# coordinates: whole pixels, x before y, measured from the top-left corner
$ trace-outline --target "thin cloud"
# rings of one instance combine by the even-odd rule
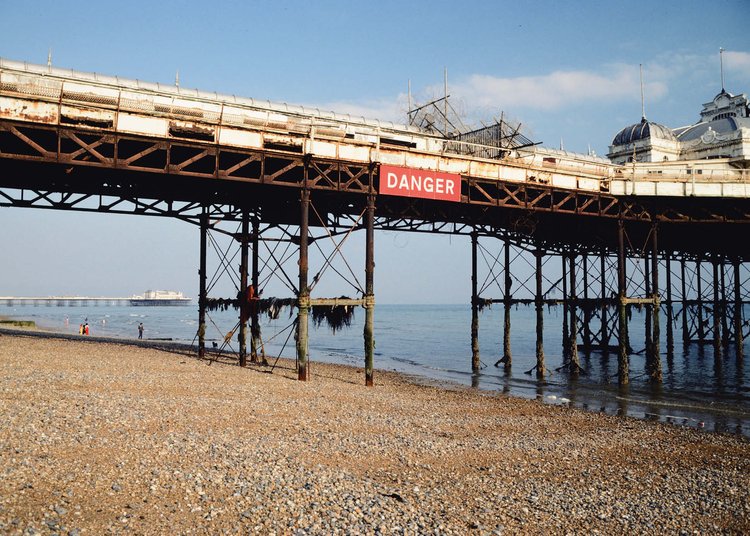
[[[452,103],[464,117],[489,117],[503,109],[519,116],[528,111],[554,112],[584,103],[599,104],[613,104],[619,102],[636,102],[640,100],[640,76],[638,64],[609,63],[596,70],[560,70],[534,76],[502,77],[479,73],[451,82],[449,89]],[[672,85],[682,85],[704,81],[715,72],[718,80],[718,54],[705,55],[662,53],[643,65],[644,89],[647,101],[653,103],[668,96]],[[333,110],[337,113],[404,124],[406,117],[406,95],[400,94],[392,98],[385,98],[363,102],[349,101],[329,102],[318,107],[322,110]],[[750,80],[750,52],[738,51],[724,51],[725,76],[735,84]],[[425,87],[420,93],[422,103],[441,96],[444,89],[441,84]]]
[[[455,94],[473,106],[482,107],[495,107],[499,109],[515,109],[520,108],[544,110],[557,110],[573,104],[589,101],[613,101],[638,99],[640,94],[638,66],[616,65],[601,73],[580,70],[572,71],[556,71],[546,75],[510,78],[504,78],[487,75],[472,75],[465,81],[452,85],[450,93]],[[666,93],[667,87],[662,81],[653,81],[646,84],[647,91],[654,98],[659,98]]]
[[[401,95],[394,99],[383,99],[373,100],[361,103],[344,101],[331,102],[323,104],[316,108],[327,111],[334,111],[336,114],[349,115],[354,118],[359,118],[376,119],[382,121],[391,121],[400,124],[406,123],[406,107],[404,103],[405,97]]]

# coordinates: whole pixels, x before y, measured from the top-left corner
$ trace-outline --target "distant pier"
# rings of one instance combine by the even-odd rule
[[[74,296],[26,297],[0,296],[0,306],[45,306],[50,307],[55,306],[59,307],[72,306],[114,306],[131,305],[132,297],[98,297]]]

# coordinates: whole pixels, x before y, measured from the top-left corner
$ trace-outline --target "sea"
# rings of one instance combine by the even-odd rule
[[[544,347],[548,376],[541,382],[530,371],[536,364],[535,348],[536,338],[534,306],[519,305],[511,310],[511,336],[512,367],[509,373],[495,363],[502,357],[503,307],[485,308],[480,314],[479,342],[482,368],[476,375],[471,370],[471,311],[469,305],[377,305],[375,309],[375,383],[378,370],[395,371],[431,382],[458,385],[489,392],[538,400],[542,403],[573,406],[589,411],[652,420],[714,432],[734,434],[750,437],[750,357],[748,345],[744,348],[745,359],[738,360],[733,344],[725,347],[721,355],[714,355],[713,345],[682,344],[679,328],[675,325],[675,348],[672,356],[666,353],[666,317],[661,317],[663,382],[656,384],[649,381],[645,371],[644,314],[634,310],[630,323],[630,384],[624,387],[617,384],[617,353],[578,351],[584,373],[574,379],[563,369],[562,307],[545,308]],[[38,327],[76,335],[81,323],[88,322],[91,336],[137,339],[139,323],[144,324],[144,339],[167,340],[197,345],[197,306],[157,307],[129,306],[16,306],[0,306],[0,316],[36,321]],[[317,326],[310,322],[309,350],[312,374],[317,361],[360,367],[364,365],[363,339],[364,311],[357,308],[351,325],[335,332],[325,324]],[[275,321],[264,317],[261,323],[264,348],[271,361],[278,355],[295,358],[294,318],[286,308]],[[237,327],[237,312],[231,309],[209,313],[206,335],[210,351],[214,343],[225,351],[237,350],[236,334],[230,345],[224,346],[225,335]]]

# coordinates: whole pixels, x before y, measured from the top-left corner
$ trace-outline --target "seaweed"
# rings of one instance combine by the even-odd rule
[[[334,333],[351,325],[354,315],[354,305],[313,305],[311,309],[311,314],[314,324],[317,328],[325,321]],[[250,302],[250,312],[268,316],[270,320],[277,320],[284,308],[289,308],[289,317],[291,318],[298,303],[297,298],[272,298],[254,299]],[[207,311],[225,311],[231,308],[239,310],[243,304],[238,294],[238,299],[222,298],[207,298],[205,303]],[[346,296],[339,298],[349,300]]]
[[[325,320],[334,334],[345,327],[350,327],[353,319],[355,306],[351,305],[314,305],[311,312],[313,323],[318,328]],[[349,298],[344,295],[339,298],[348,300]]]

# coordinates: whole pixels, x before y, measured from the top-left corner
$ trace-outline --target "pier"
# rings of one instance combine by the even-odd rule
[[[59,307],[108,306],[121,306],[130,305],[132,298],[116,297],[97,297],[75,296],[26,297],[22,296],[14,297],[10,296],[0,296],[0,306],[34,306]]]
[[[297,314],[284,335],[296,349],[299,381],[309,380],[308,328],[311,317],[342,323],[350,307],[364,308],[363,359],[366,386],[374,385],[375,231],[452,234],[471,242],[472,322],[466,343],[472,346],[472,371],[481,369],[478,335],[482,308],[493,303],[504,306],[504,348],[495,365],[512,368],[512,307],[533,305],[537,314],[535,375],[546,376],[542,307],[562,307],[565,371],[573,376],[583,372],[578,351],[610,351],[617,359],[619,384],[628,384],[630,372],[629,312],[634,308],[646,308],[646,359],[649,378],[661,382],[663,357],[677,335],[688,343],[713,344],[717,357],[732,350],[741,361],[747,332],[744,308],[748,301],[750,178],[747,166],[735,159],[615,164],[604,159],[541,148],[509,131],[503,123],[459,136],[422,128],[410,112],[410,125],[400,125],[288,105],[0,60],[0,206],[156,216],[183,220],[200,228],[198,353],[206,355],[206,332],[212,310],[231,307],[238,311],[237,324],[226,328],[225,344],[238,353],[240,366],[263,358],[259,314],[293,306]],[[356,271],[341,253],[345,241],[358,230],[365,235],[364,258]],[[318,281],[333,274],[347,281],[342,287],[355,297],[316,295]],[[238,294],[227,297],[209,296],[217,277],[232,277]],[[260,293],[270,278],[282,279],[291,296],[270,298]],[[207,266],[208,249],[218,255],[221,268],[210,277]],[[513,263],[531,264],[533,280],[522,279]],[[108,298],[37,298],[96,303],[112,302]],[[310,249],[320,252],[320,265],[312,267]],[[219,239],[228,239],[233,249],[214,247]],[[335,260],[343,260],[344,270],[332,269]],[[668,348],[659,347],[665,329]]]

